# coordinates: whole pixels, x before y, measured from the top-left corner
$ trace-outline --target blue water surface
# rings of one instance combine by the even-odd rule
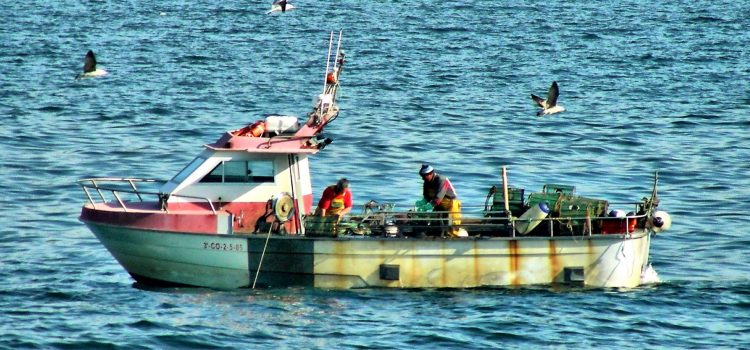
[[[747,212],[750,207],[750,30],[750,1],[601,2],[579,1],[296,1],[297,10],[267,16],[271,1],[31,1],[0,2],[0,148],[0,347],[10,349],[230,349],[637,348],[750,348],[750,243]],[[673,215],[673,229],[654,238],[650,258],[663,283],[625,290],[548,287],[459,290],[370,290],[336,291],[305,289],[215,291],[207,289],[160,289],[136,284],[77,219],[85,197],[74,181],[86,177],[136,177],[168,179],[222,132],[243,126],[273,112],[302,116],[312,108],[312,98],[322,87],[325,54],[330,30],[343,30],[347,63],[341,78],[340,117],[325,130],[335,141],[311,160],[315,196],[342,175],[351,180],[356,201],[413,202],[420,194],[419,165],[428,161],[451,178],[466,206],[482,205],[489,186],[499,183],[500,168],[507,165],[511,184],[533,190],[548,182],[574,184],[583,196],[634,201],[650,194],[653,173],[658,170],[661,207]],[[565,113],[537,118],[529,94],[544,95],[553,79],[559,82]],[[74,81],[88,49],[94,50],[107,77]]]

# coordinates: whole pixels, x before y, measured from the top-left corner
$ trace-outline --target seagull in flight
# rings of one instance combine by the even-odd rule
[[[287,10],[291,10],[295,8],[290,2],[289,4],[289,0],[275,0],[272,4],[272,9],[267,13],[269,14],[271,13],[280,11],[281,12],[286,12]]]
[[[100,69],[96,68],[96,59],[94,54],[92,50],[89,50],[85,56],[84,63],[83,72],[76,76],[76,80],[83,78],[90,77],[97,77],[106,75],[107,71]]]
[[[541,110],[537,112],[537,116],[549,115],[565,111],[565,109],[562,105],[558,105],[557,101],[559,94],[559,90],[557,82],[553,81],[551,86],[548,92],[547,99],[543,99],[537,95],[531,94],[531,97],[535,104],[542,108]]]

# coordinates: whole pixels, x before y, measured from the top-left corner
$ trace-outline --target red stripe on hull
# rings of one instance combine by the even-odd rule
[[[217,216],[213,214],[209,211],[204,214],[195,212],[189,213],[178,213],[161,211],[141,212],[125,212],[121,210],[93,209],[86,206],[81,210],[80,220],[112,225],[141,229],[179,232],[194,233],[216,233],[217,223]],[[102,207],[101,203],[98,207]]]
[[[88,205],[82,208],[79,220],[139,229],[191,233],[215,234],[217,230],[217,221],[219,217],[213,213],[206,203],[169,203],[169,212],[158,210],[158,203],[127,203],[128,213],[114,204],[97,204],[96,210]],[[233,231],[240,233],[246,233],[255,232],[275,220],[274,213],[269,202],[233,202],[231,203],[213,203],[216,213],[234,214]],[[283,225],[288,233],[297,233],[298,221],[295,216]],[[304,213],[309,213],[312,205],[312,195],[304,195],[303,200],[305,208]],[[297,206],[295,201],[295,210]]]

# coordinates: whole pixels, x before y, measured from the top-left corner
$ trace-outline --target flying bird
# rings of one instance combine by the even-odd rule
[[[275,0],[272,5],[272,6],[271,10],[267,12],[269,14],[275,12],[286,12],[287,10],[291,10],[295,8],[292,4],[290,4],[288,0]]]
[[[79,79],[89,77],[97,77],[106,75],[107,71],[100,69],[96,68],[96,59],[94,54],[92,50],[89,50],[85,56],[84,63],[83,72],[76,76],[76,80]]]
[[[537,95],[531,94],[531,97],[535,104],[542,108],[541,110],[537,112],[537,116],[548,115],[557,113],[565,111],[565,108],[561,105],[557,105],[557,100],[559,96],[559,90],[557,82],[553,81],[551,86],[548,92],[547,99],[543,99]]]

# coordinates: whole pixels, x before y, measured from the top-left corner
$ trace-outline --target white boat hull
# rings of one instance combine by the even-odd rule
[[[256,285],[263,287],[303,286],[332,289],[383,287],[406,288],[464,288],[494,286],[515,286],[571,282],[570,271],[580,275],[583,285],[595,287],[635,287],[640,284],[641,272],[648,263],[650,234],[640,230],[628,236],[614,235],[472,239],[431,239],[364,237],[315,238],[299,236],[271,236],[265,254],[263,250],[266,239],[264,234],[235,235],[197,234],[142,230],[88,222],[88,226],[117,260],[136,280],[225,289],[253,286],[260,259],[264,255]]]

